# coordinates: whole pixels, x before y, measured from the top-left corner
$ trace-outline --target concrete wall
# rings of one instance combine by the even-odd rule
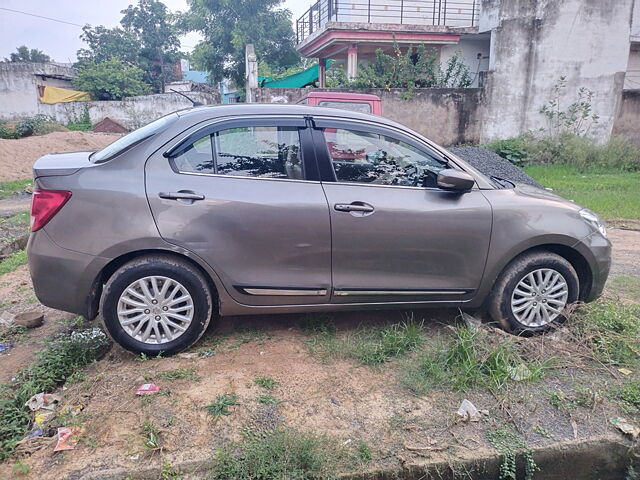
[[[640,147],[640,89],[633,91],[627,91],[623,92],[622,100],[618,115],[615,121],[613,129],[613,135],[623,135]]]
[[[487,141],[515,136],[524,132],[547,127],[547,120],[539,111],[554,95],[553,88],[560,76],[567,76],[568,86],[560,102],[566,107],[576,100],[577,90],[583,86],[595,92],[592,109],[600,116],[599,123],[593,127],[591,133],[601,141],[609,139],[618,110],[629,54],[633,0],[483,0],[488,12],[481,17],[481,28],[489,28],[498,17],[498,24],[491,31],[491,66],[486,78],[485,90],[487,109],[483,124],[481,139]]]
[[[72,88],[70,78],[76,75],[76,71],[71,67],[48,63],[8,62],[0,62],[0,119],[16,119],[28,117],[38,113],[40,104],[39,99],[38,86],[49,85],[66,88]]]
[[[415,89],[408,100],[402,97],[408,93],[403,89],[384,90],[380,89],[370,89],[358,90],[358,93],[369,93],[377,95],[381,98],[384,116],[403,124],[442,145],[447,146],[463,143],[477,143],[480,139],[480,130],[483,108],[480,89]],[[296,103],[312,90],[306,89],[275,89],[259,88],[253,90],[257,103]],[[313,91],[325,91],[344,92],[349,90],[341,89],[313,89]]]
[[[64,124],[80,119],[87,108],[92,123],[97,123],[107,117],[121,124],[131,130],[144,125],[164,115],[178,110],[192,107],[191,103],[186,98],[174,93],[130,97],[120,101],[67,102],[48,105],[39,103],[38,112],[54,117],[59,122]],[[200,92],[188,92],[189,97],[204,104],[215,104],[220,103],[218,95]]]

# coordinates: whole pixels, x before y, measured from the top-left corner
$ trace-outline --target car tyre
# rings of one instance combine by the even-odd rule
[[[505,330],[518,334],[530,334],[549,330],[565,320],[564,314],[567,306],[577,301],[579,296],[579,278],[571,263],[559,255],[546,251],[538,251],[523,254],[512,261],[502,272],[494,285],[489,301],[488,312],[493,320],[499,322]],[[531,295],[531,300],[523,294]],[[546,290],[545,285],[552,285]]]
[[[213,315],[213,297],[206,279],[199,270],[186,261],[167,255],[150,255],[137,258],[123,265],[111,276],[104,287],[100,304],[100,310],[104,326],[113,340],[126,349],[137,354],[142,353],[151,356],[175,354],[196,343],[206,330]],[[143,316],[147,321],[127,324],[138,316]],[[142,337],[150,324],[151,333],[144,342]],[[143,323],[137,336],[133,336],[139,323]],[[166,292],[162,292],[166,281]],[[174,299],[169,297],[174,291]],[[159,344],[155,339],[160,338]]]

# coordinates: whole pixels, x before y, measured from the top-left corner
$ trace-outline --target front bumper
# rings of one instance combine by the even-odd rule
[[[63,248],[54,243],[44,229],[31,233],[27,246],[28,263],[35,293],[39,301],[45,306],[79,315],[86,315],[89,296],[94,280],[110,259],[103,258],[81,253]]]
[[[582,300],[586,302],[590,302],[600,297],[604,289],[609,273],[611,265],[611,257],[612,245],[609,240],[598,232],[594,232],[580,241],[576,247],[588,261],[591,270],[592,278],[591,286]]]

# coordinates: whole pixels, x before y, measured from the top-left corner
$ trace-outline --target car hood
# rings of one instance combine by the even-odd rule
[[[578,211],[582,209],[583,207],[569,199],[560,196],[547,189],[538,188],[528,184],[513,182],[515,186],[514,191],[518,196],[545,201],[553,202],[555,206],[564,206],[570,209]]]

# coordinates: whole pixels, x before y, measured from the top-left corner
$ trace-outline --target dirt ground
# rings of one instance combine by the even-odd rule
[[[45,135],[28,137],[17,140],[0,139],[0,182],[25,179],[32,177],[32,166],[37,159],[46,154],[100,149],[118,139],[121,135],[74,131],[66,132],[53,132]]]
[[[374,462],[359,467],[365,469],[396,469],[428,461],[454,462],[494,451],[486,439],[486,432],[506,423],[515,425],[531,447],[604,436],[619,438],[608,420],[619,413],[615,404],[602,397],[590,408],[567,412],[550,405],[548,397],[555,390],[569,393],[588,385],[606,389],[620,374],[603,369],[585,374],[577,361],[554,371],[541,383],[518,383],[498,397],[482,390],[465,394],[436,389],[419,398],[400,386],[397,377],[404,364],[400,359],[377,369],[345,360],[326,359],[309,351],[310,337],[300,327],[301,315],[230,317],[217,323],[190,352],[216,352],[210,357],[152,359],[143,361],[115,345],[104,359],[85,369],[83,380],[65,387],[63,405],[83,405],[83,412],[74,420],[85,428],[82,440],[74,451],[54,454],[55,437],[42,437],[30,443],[30,454],[20,454],[0,466],[0,478],[11,478],[13,465],[19,458],[32,468],[26,479],[78,479],[101,473],[107,478],[122,478],[142,465],[160,468],[164,460],[174,465],[199,463],[203,472],[210,463],[214,451],[229,441],[239,440],[247,430],[259,431],[279,425],[330,436],[337,448],[352,452],[362,440],[372,447]],[[28,332],[11,351],[0,354],[0,382],[7,382],[20,369],[28,364],[50,334],[68,329],[74,317],[38,305],[32,291],[26,265],[0,277],[0,311],[15,313],[29,309],[43,309],[46,314],[44,326]],[[640,232],[614,231],[614,274],[638,275]],[[357,327],[403,320],[402,311],[341,313],[332,317],[340,335],[347,335]],[[534,355],[571,355],[573,347],[560,332],[551,336],[522,339]],[[458,312],[447,310],[416,311],[419,319],[424,319],[429,337],[435,338],[453,324]],[[232,414],[213,419],[203,408],[224,392],[238,395],[239,405],[230,408]],[[457,421],[455,412],[464,397],[490,414],[479,423],[469,424]],[[159,429],[163,450],[151,454],[143,445],[142,424],[151,420]],[[277,407],[260,404],[256,399],[266,391],[255,384],[256,377],[271,377],[280,384],[269,393],[281,402]],[[198,378],[162,381],[157,373],[179,368],[192,370]],[[150,382],[160,384],[163,394],[143,398],[134,396],[137,385]],[[197,473],[182,478],[200,478]],[[494,330],[487,335],[503,335]]]

